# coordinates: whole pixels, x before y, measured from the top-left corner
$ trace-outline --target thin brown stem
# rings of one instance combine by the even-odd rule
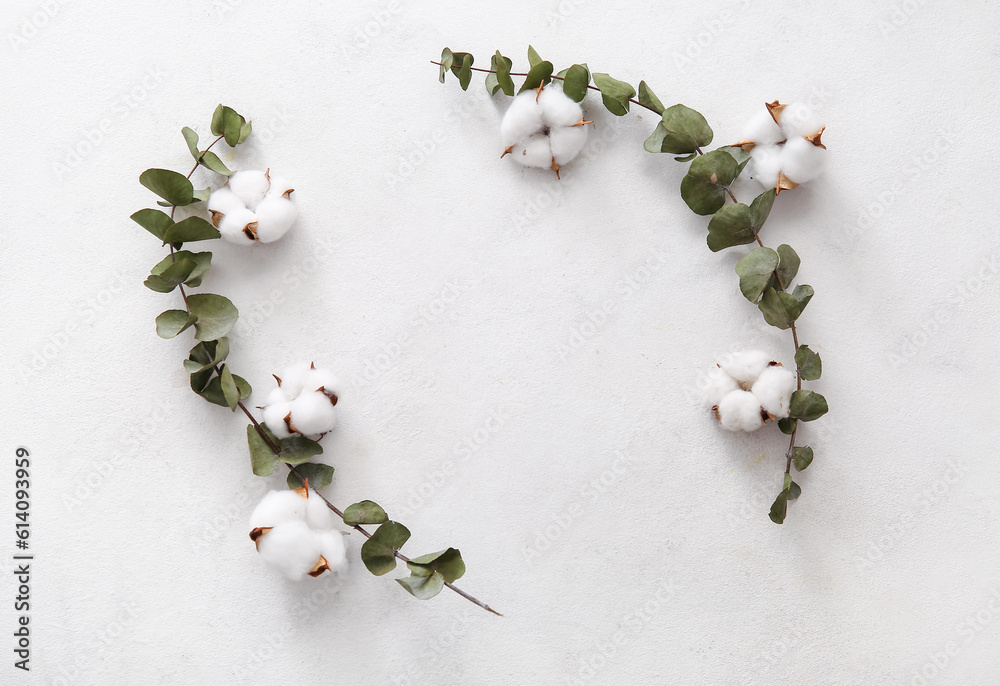
[[[633,98],[629,98],[628,101],[632,103],[640,106],[655,113],[659,116],[661,113],[654,108],[647,105]],[[496,70],[485,69],[473,67],[469,70],[486,73],[497,73]],[[510,76],[524,77],[528,76],[528,73],[509,72]],[[565,78],[552,74],[549,78],[563,81]],[[600,92],[598,87],[588,84],[587,87],[588,89]],[[432,59],[431,63],[438,66],[442,66],[440,62],[434,61]]]

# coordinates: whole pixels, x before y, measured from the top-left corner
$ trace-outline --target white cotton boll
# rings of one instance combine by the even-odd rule
[[[531,136],[520,150],[516,149],[513,153],[514,159],[523,165],[532,167],[547,168],[551,168],[552,158],[551,146],[549,137],[542,134],[536,134]]]
[[[825,168],[827,157],[827,150],[815,145],[803,138],[791,138],[783,147],[780,160],[781,169],[787,178],[796,183],[805,183],[818,177]]]
[[[278,195],[266,197],[256,208],[257,226],[256,232],[258,240],[262,243],[270,243],[278,240],[290,229],[297,216],[297,208],[291,200]]]
[[[751,151],[750,172],[751,176],[766,188],[774,188],[777,183],[778,175],[781,170],[781,158],[782,146],[774,145],[757,145]]]
[[[263,420],[267,427],[280,439],[292,436],[292,432],[289,431],[284,418],[289,415],[291,408],[291,403],[287,402],[281,402],[276,404],[270,404],[265,407],[263,411]]]
[[[273,491],[268,492],[252,512],[250,519],[250,528],[254,529],[262,527],[274,527],[290,521],[303,520],[306,515],[306,501],[297,493],[291,490]]]
[[[797,386],[797,378],[795,373],[781,366],[774,365],[764,369],[752,386],[752,393],[756,396],[764,410],[774,417],[781,419],[788,416],[790,399]]]
[[[780,128],[786,138],[790,139],[800,137],[810,136],[818,132],[822,127],[822,123],[812,110],[812,109],[803,103],[791,103],[782,110],[780,116]]]
[[[237,171],[229,177],[228,186],[232,191],[243,203],[246,207],[252,210],[263,200],[269,188],[270,184],[264,171],[256,170]]]
[[[222,238],[229,242],[245,245],[252,245],[256,243],[252,233],[255,229],[256,215],[248,209],[242,207],[227,214],[220,220],[218,228]]]
[[[720,363],[721,369],[741,383],[752,384],[772,361],[771,357],[762,351],[744,351],[730,354],[726,360]]]
[[[579,122],[582,118],[582,109],[579,103],[575,102],[561,90],[550,86],[543,89],[541,93],[537,95],[538,99],[538,104],[542,112],[542,123],[550,128],[561,127],[568,127]]]
[[[335,427],[337,419],[337,412],[330,399],[324,393],[304,392],[291,403],[291,421],[294,428],[303,434],[310,435],[322,434],[331,430]]]
[[[743,140],[747,141],[751,141],[759,145],[767,145],[779,143],[787,138],[780,127],[776,124],[769,111],[765,109],[760,111],[748,121],[744,129]]]
[[[299,520],[287,522],[275,527],[258,539],[257,548],[261,557],[267,565],[293,580],[300,580],[314,568],[320,556],[320,540],[318,535],[310,529],[304,521]]]
[[[542,115],[542,110],[535,101],[536,93],[532,91],[525,91],[514,98],[507,110],[501,123],[500,132],[502,145],[506,147],[517,144],[543,128]]]
[[[270,391],[266,399],[265,406],[270,406],[290,402],[291,398],[287,394],[283,388],[279,387]]]
[[[565,165],[574,159],[582,150],[586,143],[588,136],[588,129],[582,125],[570,127],[554,128],[550,131],[549,138],[552,157],[558,165]]]
[[[244,204],[232,191],[229,187],[224,186],[211,192],[207,204],[207,208],[212,216],[213,224],[218,228],[222,216],[244,208]]]
[[[717,405],[726,394],[739,389],[739,384],[733,377],[717,366],[709,374],[709,380],[708,385],[703,392],[703,401],[706,407],[712,407]]]
[[[760,402],[755,395],[750,392],[742,390],[735,390],[724,396],[719,403],[717,410],[720,423],[723,428],[730,431],[754,431],[763,425]]]
[[[269,188],[266,197],[281,197],[288,193],[292,192],[294,188],[290,181],[284,177],[272,175],[269,174]]]
[[[285,392],[289,399],[295,399],[302,391],[304,382],[312,367],[311,362],[299,362],[284,368],[279,375],[281,379],[281,387]]]
[[[309,498],[304,500],[305,506],[305,520],[311,529],[318,532],[329,530],[333,525],[332,513],[328,506],[312,488],[309,488]]]
[[[343,535],[339,532],[335,531],[325,531],[318,534],[320,553],[326,561],[332,571],[342,567],[346,561],[346,552]]]
[[[318,369],[310,369],[305,376],[303,382],[303,389],[307,391],[317,391],[322,387],[327,394],[333,394],[340,397],[342,389],[342,383],[339,378],[330,371],[326,369],[316,368]]]

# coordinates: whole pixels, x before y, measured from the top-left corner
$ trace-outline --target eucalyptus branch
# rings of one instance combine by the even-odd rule
[[[170,339],[193,325],[197,342],[184,364],[191,377],[192,390],[210,403],[241,410],[251,422],[247,434],[253,473],[268,477],[280,463],[289,469],[288,486],[306,499],[316,497],[346,525],[361,533],[366,539],[361,551],[362,560],[371,573],[381,576],[395,568],[397,559],[407,564],[412,576],[395,580],[417,599],[429,599],[445,587],[495,615],[500,613],[452,583],[466,572],[459,550],[453,548],[412,559],[398,552],[410,534],[400,523],[389,521],[385,511],[372,501],[361,501],[342,511],[317,490],[332,483],[333,467],[309,460],[324,451],[319,443],[292,429],[291,412],[285,418],[286,438],[279,438],[266,424],[258,421],[243,401],[252,393],[249,383],[232,373],[226,360],[231,349],[227,335],[238,320],[238,310],[226,297],[205,293],[190,295],[184,287],[198,287],[211,266],[211,253],[181,250],[184,243],[220,238],[219,225],[226,229],[224,212],[213,209],[210,188],[196,191],[189,180],[200,165],[225,176],[234,175],[211,150],[222,139],[235,148],[251,133],[251,124],[230,108],[219,105],[212,118],[212,132],[217,136],[205,149],[198,149],[198,135],[186,126],[181,132],[196,163],[185,176],[167,169],[149,169],[140,176],[140,183],[160,196],[159,206],[169,207],[169,215],[157,209],[143,209],[130,217],[169,247],[169,255],[154,267],[144,285],[163,294],[177,289],[183,298],[184,310],[167,310],[156,318],[157,334]],[[291,186],[264,172],[244,172],[244,184],[259,181],[264,189],[258,199],[260,213],[266,202],[271,202],[270,233],[264,236],[265,220],[257,219],[235,232],[239,238],[265,242],[279,238],[295,218],[294,206],[289,209]],[[307,533],[296,534],[286,527],[282,545],[288,546],[289,536],[306,536],[323,550],[309,576],[317,576],[339,564],[344,550],[341,536],[322,538],[328,524],[298,520]],[[312,366],[304,371],[321,380],[317,391],[308,390],[313,402],[318,398],[321,406],[314,416],[331,418],[327,427],[311,433],[321,439],[335,424],[338,395],[330,385],[338,383],[334,377]],[[175,223],[176,208],[207,200],[213,223],[195,215]],[[270,541],[274,528],[284,526],[280,523],[254,528],[250,535],[260,551],[261,540]],[[219,194],[237,196],[235,179]],[[268,190],[275,190],[272,201],[261,199]],[[373,533],[361,524],[379,524]],[[277,225],[286,222],[279,232]]]
[[[799,256],[785,243],[774,250],[766,247],[759,234],[778,195],[817,175],[826,148],[820,140],[825,127],[813,126],[805,107],[767,102],[767,114],[754,118],[748,128],[758,138],[704,152],[715,136],[704,116],[681,103],[666,109],[644,80],[636,88],[607,74],[592,73],[585,64],[575,64],[555,75],[552,63],[543,60],[530,45],[528,49],[529,72],[511,72],[512,61],[497,51],[491,58],[490,69],[475,68],[472,54],[444,49],[438,62],[442,84],[450,71],[467,91],[473,71],[487,73],[486,88],[490,94],[516,95],[512,75],[525,78],[517,94],[534,89],[535,106],[519,96],[506,112],[501,132],[507,127],[504,156],[518,149],[515,159],[528,166],[547,167],[547,159],[532,145],[548,136],[552,168],[556,173],[582,149],[582,142],[568,148],[563,137],[557,150],[549,119],[568,120],[569,105],[556,101],[550,109],[541,102],[546,85],[553,80],[563,81],[562,95],[579,104],[591,90],[600,92],[603,106],[616,116],[626,115],[634,103],[662,117],[642,147],[648,152],[673,154],[678,162],[691,163],[679,189],[682,198],[694,213],[709,216],[707,244],[713,252],[757,242],[757,247],[742,257],[736,267],[742,294],[759,309],[767,324],[791,331],[796,371],[770,370],[764,401],[754,393],[767,367],[782,365],[757,352],[741,354],[753,356],[756,372],[750,375],[745,357],[739,378],[720,379],[719,392],[732,393],[725,420],[719,404],[712,408],[725,429],[753,431],[772,418],[789,438],[783,486],[768,515],[776,524],[784,521],[788,501],[796,499],[802,490],[791,478],[791,466],[803,471],[812,462],[813,452],[809,446],[795,446],[799,421],[813,421],[829,411],[824,396],[802,388],[802,381],[819,379],[823,368],[818,354],[799,342],[796,321],[814,294],[808,284],[789,289],[799,269]],[[767,153],[786,163],[773,169],[773,187],[757,196],[749,205],[740,203],[730,187],[749,162],[757,140],[761,140],[761,160]],[[793,107],[793,115],[781,120],[786,107]],[[534,123],[539,118],[545,123],[540,130]],[[574,127],[588,123],[582,116]]]

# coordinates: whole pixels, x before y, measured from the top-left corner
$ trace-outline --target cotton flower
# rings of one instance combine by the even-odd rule
[[[774,188],[778,191],[792,189],[819,176],[825,167],[827,159],[826,147],[820,139],[825,128],[808,106],[801,103],[782,104],[775,100],[749,120],[744,130],[743,138],[733,147],[740,147],[751,154],[751,176],[768,188]]]
[[[732,354],[709,373],[709,380],[704,392],[705,404],[713,409],[722,428],[732,431],[754,431],[762,426],[767,419],[778,420],[788,416],[790,399],[797,387],[797,376],[761,351],[746,351]]]
[[[326,571],[334,571],[345,564],[346,556],[342,534],[332,530],[333,519],[326,504],[313,489],[304,486],[294,490],[271,491],[265,495],[250,517],[251,536],[261,557],[269,567],[296,581],[307,575],[315,577]]]
[[[296,434],[315,436],[324,434],[332,430],[337,422],[337,407],[342,385],[339,379],[328,370],[315,368],[312,364],[303,362],[285,368],[280,375],[275,375],[279,385],[269,393],[263,411],[264,423],[279,438],[286,438]]]
[[[539,89],[522,92],[513,99],[501,123],[501,141],[505,151],[500,157],[510,154],[517,161],[526,166],[552,169],[558,177],[560,168],[574,159],[584,147],[588,134],[585,124],[593,123],[584,119],[581,106],[563,93],[560,89],[540,86]]]
[[[294,189],[286,179],[270,175],[269,171],[245,170],[234,173],[223,187],[212,192],[208,201],[208,207],[213,223],[225,240],[245,245],[274,242],[282,237],[291,227],[297,216],[297,209],[290,196]]]

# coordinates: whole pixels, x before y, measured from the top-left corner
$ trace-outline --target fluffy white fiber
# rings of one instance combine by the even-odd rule
[[[527,166],[552,169],[558,174],[560,167],[572,161],[584,147],[588,136],[581,106],[563,93],[560,89],[549,86],[538,92],[533,90],[525,91],[514,98],[503,118],[500,129],[501,141],[506,153],[523,165]]]
[[[306,491],[269,491],[251,514],[250,523],[251,531],[257,534],[255,541],[258,552],[267,566],[293,580],[300,580],[310,573],[322,572],[325,567],[332,571],[344,565],[346,560],[345,548],[342,535],[332,529],[333,521],[330,510],[313,489]]]
[[[213,223],[220,231],[222,238],[230,242],[246,245],[276,242],[288,232],[297,217],[297,208],[290,198],[293,188],[287,180],[281,177],[270,176],[269,171],[243,170],[230,175],[227,185],[210,193],[208,207]]]
[[[760,428],[768,418],[776,420],[788,417],[790,399],[797,386],[797,378],[794,372],[786,369],[762,351],[746,351],[731,354],[709,373],[703,396],[706,406],[712,407],[722,427],[731,431],[754,431]]]
[[[331,431],[337,424],[337,406],[343,383],[329,370],[315,368],[310,363],[302,362],[286,367],[278,376],[280,385],[268,394],[263,412],[264,423],[279,438],[286,438],[296,433],[311,436],[317,436]]]
[[[740,145],[749,150],[751,156],[750,175],[765,187],[786,190],[815,179],[823,172],[827,162],[827,150],[820,140],[824,127],[811,108],[801,102],[784,105],[775,102],[752,117],[747,123]]]

